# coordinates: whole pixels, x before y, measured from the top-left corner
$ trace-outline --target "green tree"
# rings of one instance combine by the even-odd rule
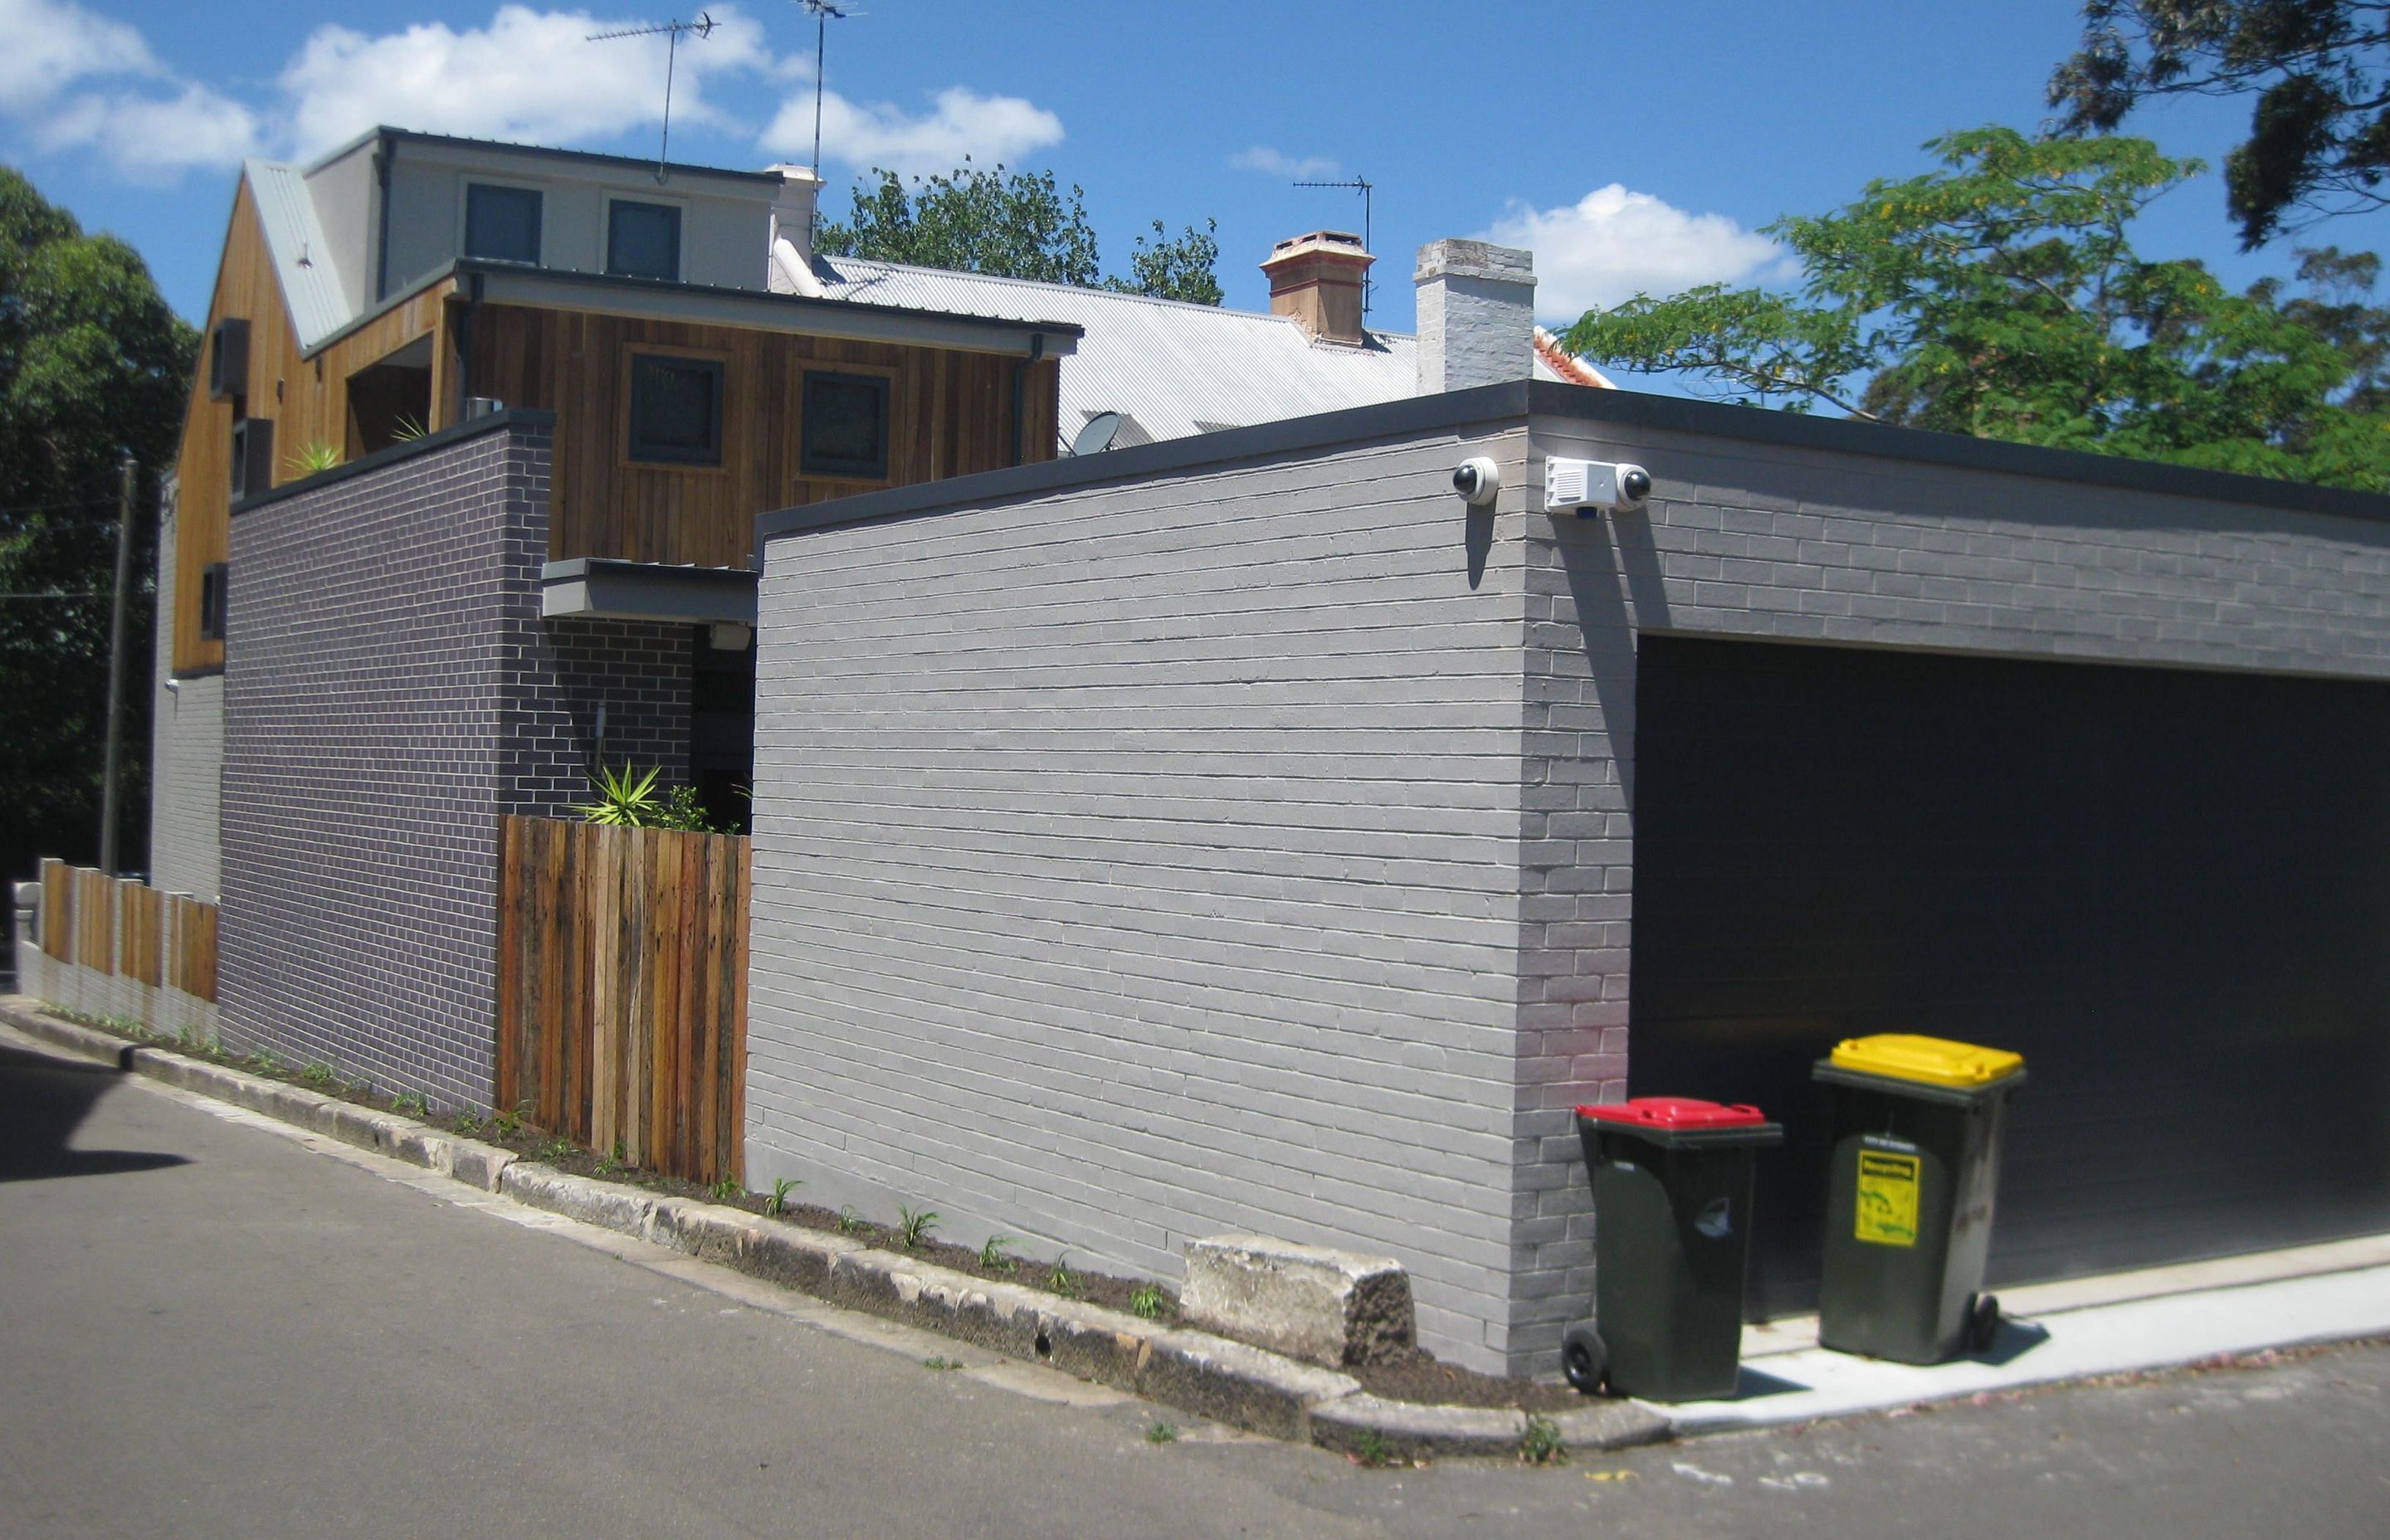
[[[2376,270],[2371,259],[2312,252],[2306,276],[2327,293],[2285,300],[2275,283],[2233,295],[2196,261],[2147,262],[2132,250],[2125,231],[2148,202],[2202,169],[2134,138],[2034,140],[2004,128],[1952,134],[1931,144],[1944,168],[1908,180],[1872,182],[1858,200],[1824,217],[1785,217],[1767,228],[1802,266],[1797,293],[1707,287],[1586,314],[1566,334],[1566,346],[1599,362],[1639,369],[1690,371],[1715,393],[1800,411],[1824,404],[1854,417],[1934,430],[2348,486],[2390,490],[2390,422],[2381,412],[2384,315],[2364,302]]]
[[[2152,96],[2254,95],[2248,135],[2225,160],[2227,203],[2245,250],[2332,214],[2381,208],[2390,201],[2380,186],[2390,166],[2390,5],[2352,0],[2086,0],[2083,45],[2057,68],[2047,92],[2068,133],[2111,133],[2143,101]]]
[[[129,450],[146,469],[138,494],[147,503],[176,444],[197,347],[197,334],[165,305],[139,255],[113,236],[89,236],[13,169],[0,166],[0,783],[10,788],[11,816],[0,822],[0,877],[21,877],[43,853],[89,861],[96,848],[120,459]],[[137,590],[130,615],[124,853],[136,863],[143,848],[149,603]],[[146,507],[136,509],[136,571],[147,572],[156,530]]]
[[[854,186],[848,220],[822,226],[815,244],[825,254],[857,256],[922,266],[1124,291],[1217,304],[1222,294],[1214,271],[1218,250],[1208,220],[1203,233],[1189,227],[1178,240],[1163,240],[1164,225],[1156,220],[1151,242],[1139,236],[1130,277],[1101,277],[1096,234],[1086,218],[1080,186],[1062,192],[1053,173],[977,169],[967,160],[955,173],[913,178],[910,186],[894,173],[880,169]]]

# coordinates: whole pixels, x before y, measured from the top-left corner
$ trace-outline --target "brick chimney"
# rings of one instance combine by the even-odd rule
[[[1317,340],[1357,346],[1363,342],[1362,314],[1363,287],[1373,259],[1357,237],[1348,232],[1319,231],[1277,243],[1269,259],[1260,265],[1271,281],[1271,313],[1294,318]]]
[[[1414,276],[1418,289],[1418,389],[1422,394],[1531,378],[1534,370],[1533,253],[1466,239],[1442,239],[1420,247]]]

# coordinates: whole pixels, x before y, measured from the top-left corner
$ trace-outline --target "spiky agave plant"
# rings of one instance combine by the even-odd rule
[[[654,793],[661,768],[651,768],[640,776],[627,762],[618,769],[601,765],[588,776],[596,800],[589,803],[573,805],[571,810],[593,824],[620,827],[653,827],[664,810],[663,801]]]

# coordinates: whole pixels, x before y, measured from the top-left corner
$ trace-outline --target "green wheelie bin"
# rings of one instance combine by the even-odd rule
[[[1989,1345],[1998,1327],[1998,1300],[1981,1291],[1992,1226],[2007,1106],[2024,1077],[2023,1059],[2012,1052],[1912,1034],[1882,1034],[1844,1041],[1812,1069],[1814,1078],[1833,1087],[1833,1135],[1819,1309],[1819,1341],[1838,1351],[1914,1364],[1934,1364]]]
[[[1670,1403],[1733,1394],[1738,1376],[1756,1149],[1781,1141],[1781,1129],[1754,1108],[1674,1097],[1645,1097],[1576,1109],[1579,1132],[1596,1200],[1596,1319],[1569,1328],[1563,1338],[1563,1367],[1571,1385],[1585,1393],[1608,1391]]]

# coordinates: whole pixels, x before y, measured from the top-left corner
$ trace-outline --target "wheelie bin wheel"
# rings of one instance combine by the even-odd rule
[[[1996,1295],[1982,1293],[1975,1296],[1969,1309],[1965,1338],[1968,1351],[1980,1353],[1989,1349],[1997,1338],[2000,1323],[1999,1304]]]
[[[1582,1322],[1569,1328],[1564,1335],[1562,1355],[1563,1372],[1570,1385],[1584,1395],[1602,1394],[1608,1379],[1608,1349],[1591,1322]]]

